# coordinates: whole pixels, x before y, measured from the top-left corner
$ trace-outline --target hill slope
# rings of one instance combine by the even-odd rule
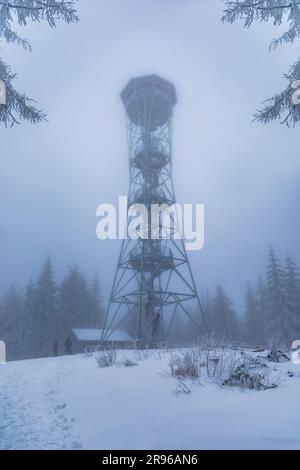
[[[7,449],[144,449],[230,449],[234,448],[283,449],[300,449],[299,421],[300,417],[299,397],[300,393],[300,367],[287,363],[274,365],[282,377],[280,388],[258,392],[250,390],[242,393],[237,389],[224,388],[204,380],[190,385],[191,394],[173,394],[177,381],[163,373],[168,370],[169,355],[165,352],[153,352],[146,358],[136,358],[135,352],[119,352],[119,358],[132,357],[139,363],[136,367],[113,366],[108,368],[99,368],[94,357],[73,356],[13,362],[0,366],[0,449]],[[294,377],[288,377],[287,369],[294,370]]]

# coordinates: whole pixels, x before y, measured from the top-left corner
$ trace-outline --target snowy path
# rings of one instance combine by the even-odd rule
[[[161,374],[167,370],[168,356],[164,354],[153,353],[148,359],[139,360],[136,367],[115,366],[103,369],[98,368],[94,357],[85,358],[80,355],[76,356],[15,362],[0,366],[0,449],[150,449],[300,449],[300,433],[299,429],[300,413],[300,367],[287,363],[276,366],[282,373],[283,380],[279,388],[260,392],[252,391],[241,392],[235,389],[225,389],[210,383],[192,385],[192,394],[175,396],[172,392],[176,387],[176,380]],[[125,356],[130,357],[135,352],[121,352],[119,360]],[[295,376],[290,379],[287,375],[287,369],[294,370]]]
[[[61,383],[67,376],[69,371],[60,358],[56,360],[42,359],[31,361],[21,361],[0,366],[0,449],[43,449],[76,448],[80,446],[72,434],[72,422],[65,415],[66,404],[58,399],[58,395]]]

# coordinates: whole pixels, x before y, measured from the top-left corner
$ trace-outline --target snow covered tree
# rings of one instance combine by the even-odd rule
[[[252,288],[248,285],[246,290],[245,303],[245,317],[244,321],[245,329],[245,337],[248,342],[252,344],[256,341],[255,334],[256,330],[256,326],[258,314],[257,315],[258,309],[257,300],[254,292]]]
[[[233,308],[232,303],[222,287],[218,286],[216,290],[216,294],[213,300],[211,306],[211,319],[210,326],[212,333],[216,335],[216,337],[223,339],[228,340],[236,339],[238,335],[238,322],[236,314]]]
[[[246,293],[246,303],[245,320],[244,324],[245,328],[245,338],[248,343],[252,345],[257,345],[261,342],[262,336],[262,318],[259,306],[259,301],[256,294],[252,288],[248,285]]]
[[[261,277],[260,276],[257,284],[255,293],[256,297],[258,313],[259,317],[259,333],[257,339],[257,341],[263,344],[265,344],[266,334],[265,327],[266,329],[266,323],[267,301],[267,296],[265,283],[263,281]]]
[[[7,356],[8,360],[14,360],[19,358],[20,354],[21,331],[22,317],[22,297],[14,285],[9,288],[9,290],[5,293],[0,314],[1,314],[0,323],[1,339],[5,341],[7,350]]]
[[[286,330],[287,340],[290,345],[294,340],[295,340],[300,338],[300,283],[299,272],[296,265],[289,256],[286,261],[286,266],[284,272],[284,282],[285,294],[287,313],[287,323]]]
[[[238,20],[243,20],[245,28],[249,28],[255,21],[262,22],[272,21],[275,26],[281,27],[282,24],[288,23],[288,29],[284,32],[276,39],[271,42],[268,50],[272,50],[285,43],[292,43],[300,37],[300,0],[245,0],[235,1],[223,0],[227,4],[222,18],[223,22],[233,23]],[[269,101],[269,103],[255,114],[255,119],[264,124],[281,118],[283,123],[294,126],[300,119],[300,90],[295,81],[300,79],[300,58],[290,67],[289,72],[283,76],[288,80],[288,84],[285,90],[274,95]]]
[[[37,356],[47,356],[52,354],[52,349],[54,341],[57,340],[59,323],[58,316],[58,308],[57,289],[54,282],[53,271],[50,258],[48,258],[43,267],[41,274],[38,279],[34,292],[35,296],[33,303],[33,334],[36,339],[37,349]]]
[[[290,320],[287,308],[285,286],[284,272],[279,261],[275,255],[274,250],[270,247],[269,254],[269,262],[267,270],[266,282],[267,286],[267,301],[266,324],[266,331],[269,342],[274,346],[281,346],[289,344],[290,346]]]
[[[21,352],[22,358],[34,358],[38,354],[37,345],[37,339],[35,335],[34,326],[34,314],[36,306],[36,290],[31,280],[25,291],[22,316],[21,346]]]
[[[89,316],[91,305],[89,293],[86,280],[84,276],[77,265],[69,267],[69,272],[67,276],[61,284],[59,294],[59,304],[62,329],[62,333],[61,340],[65,340],[69,334],[71,328],[86,327],[91,327]]]
[[[205,289],[207,290],[202,293],[202,296],[200,293],[202,309],[204,313],[207,324],[208,333],[209,332],[211,332],[214,328],[215,315],[214,314],[214,302],[215,298],[214,297],[209,289]],[[195,330],[194,326],[195,325],[190,322],[189,321],[190,334],[192,338],[195,334]],[[199,314],[198,310],[194,313],[194,317],[199,324],[199,318],[200,314]]]
[[[28,21],[37,22],[46,22],[51,28],[55,28],[58,20],[63,20],[68,23],[73,23],[78,21],[78,17],[74,8],[75,2],[74,0],[67,1],[63,0],[0,0],[0,39],[2,38],[9,43],[15,43],[22,46],[26,50],[32,50],[29,42],[12,29],[12,25],[15,20],[21,26],[26,26]],[[36,107],[33,100],[29,99],[24,93],[19,93],[13,86],[12,82],[16,76],[4,60],[0,56],[0,78],[4,83],[6,87],[6,104],[0,104],[0,121],[7,125],[13,125],[23,119],[35,124],[45,120],[46,116],[44,112]]]
[[[102,325],[104,318],[104,311],[102,307],[102,301],[100,283],[98,275],[96,274],[93,280],[91,287],[89,288],[90,308],[88,313],[90,318],[89,319],[89,326],[93,327],[98,328]]]

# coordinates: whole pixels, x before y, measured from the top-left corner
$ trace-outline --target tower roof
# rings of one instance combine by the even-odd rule
[[[176,105],[177,101],[175,86],[167,80],[157,75],[153,74],[134,78],[130,80],[122,92],[121,97],[129,119],[135,124],[145,128],[154,128],[163,125],[172,115],[172,108]]]

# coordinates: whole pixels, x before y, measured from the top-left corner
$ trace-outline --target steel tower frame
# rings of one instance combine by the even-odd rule
[[[156,344],[169,338],[175,318],[181,312],[194,324],[199,332],[206,330],[206,321],[190,265],[182,238],[177,240],[175,235],[178,231],[176,213],[170,212],[169,227],[164,226],[165,221],[162,210],[157,217],[158,225],[155,238],[151,238],[151,233],[149,228],[146,236],[134,240],[129,237],[123,240],[114,278],[101,340],[108,340],[111,333],[125,324],[131,330],[132,336],[142,344]],[[135,204],[143,204],[148,210],[150,227],[153,216],[151,209],[152,204],[172,206],[176,203],[172,175],[172,128],[173,108],[177,102],[175,87],[168,81],[156,75],[151,75],[131,79],[121,94],[127,117],[127,124],[130,182],[128,197],[128,209]],[[191,302],[198,307],[199,314],[196,319],[191,310]],[[128,217],[127,234],[132,219],[132,215]],[[170,234],[170,238],[164,238],[167,229]]]

